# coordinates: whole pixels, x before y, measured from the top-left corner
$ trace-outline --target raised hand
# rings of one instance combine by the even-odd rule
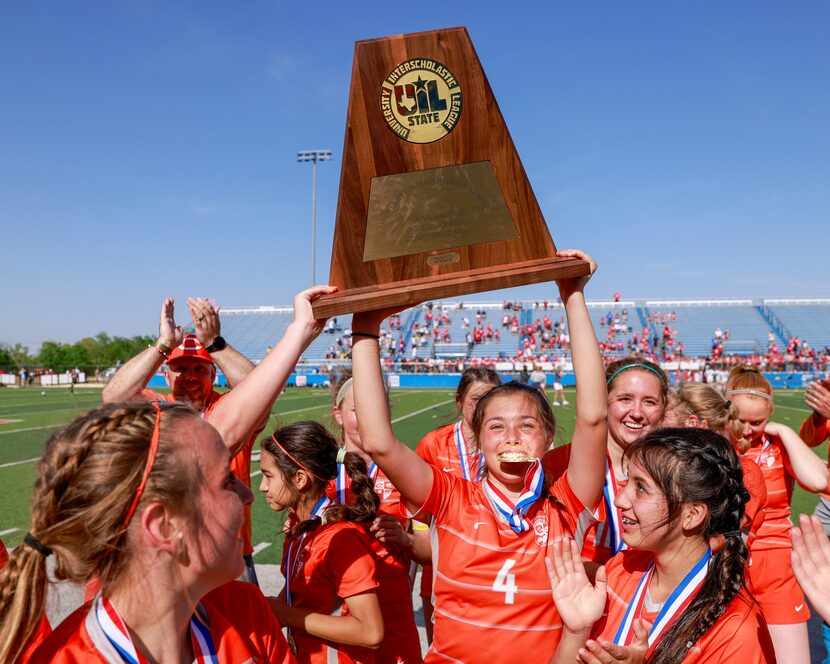
[[[800,528],[792,528],[791,535],[793,550],[791,555],[793,570],[798,581],[813,607],[825,621],[830,620],[830,544],[818,517],[801,514],[799,518]]]
[[[557,281],[562,299],[564,302],[573,292],[582,291],[590,279],[597,269],[597,263],[586,253],[580,250],[575,250],[569,249],[556,252],[556,256],[562,258],[578,258],[589,262],[589,274],[584,276],[559,279]]]
[[[322,331],[326,323],[326,319],[315,319],[313,314],[312,303],[324,295],[331,294],[337,290],[336,287],[325,285],[318,285],[305,290],[294,296],[294,323],[303,326],[311,339],[316,338]]]
[[[174,315],[174,300],[171,298],[166,298],[162,305],[160,314],[159,331],[159,342],[172,349],[180,345],[183,338],[183,331],[182,327],[176,325]]]
[[[567,630],[574,632],[590,629],[597,620],[601,617],[606,604],[607,594],[605,567],[600,567],[597,571],[595,585],[592,585],[585,572],[578,548],[572,538],[565,538],[560,542],[555,542],[551,548],[551,557],[546,558],[546,565],[552,591],[552,596],[564,625]]]
[[[187,303],[188,308],[195,330],[197,338],[203,347],[207,347],[211,345],[216,337],[220,336],[221,330],[219,317],[220,307],[214,307],[212,303],[206,298],[188,298]]]

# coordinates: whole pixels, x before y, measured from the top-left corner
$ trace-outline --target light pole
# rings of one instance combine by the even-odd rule
[[[297,162],[312,162],[312,214],[311,237],[311,286],[315,285],[316,281],[315,271],[316,219],[316,167],[318,161],[328,161],[332,159],[331,150],[306,150],[297,152]]]

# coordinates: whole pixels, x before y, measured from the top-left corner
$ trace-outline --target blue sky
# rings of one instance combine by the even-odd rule
[[[588,297],[695,297],[826,296],[830,206],[830,4],[823,2],[573,2],[335,3],[183,1],[5,3],[0,22],[0,243],[4,278],[0,296],[0,340],[37,346],[44,338],[70,342],[102,330],[115,334],[153,333],[163,297],[210,296],[224,306],[285,304],[309,282],[311,167],[295,163],[297,149],[331,148],[335,160],[318,167],[318,281],[327,277],[354,41],[366,38],[465,24],[469,31],[558,246],[589,250],[601,265]],[[522,288],[514,297],[543,298],[554,292],[550,285]]]

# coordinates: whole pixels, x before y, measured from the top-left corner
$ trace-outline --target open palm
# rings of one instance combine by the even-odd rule
[[[600,567],[597,572],[595,585],[591,583],[586,574],[576,543],[568,537],[561,542],[555,542],[551,549],[551,558],[545,559],[552,590],[552,596],[565,628],[573,632],[591,628],[602,615],[606,602],[607,596],[605,567]]]

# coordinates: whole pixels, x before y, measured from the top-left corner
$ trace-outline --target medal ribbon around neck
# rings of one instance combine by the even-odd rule
[[[351,486],[351,481],[346,470],[345,463],[337,463],[336,493],[336,501],[340,504],[345,505],[349,505],[349,493]],[[379,469],[375,462],[371,462],[368,466],[367,475],[372,480],[373,486],[376,481],[378,475]]]
[[[297,572],[306,537],[309,532],[303,532],[300,536],[291,542],[289,546],[286,562],[285,587],[287,604],[291,607],[291,583]],[[327,496],[323,495],[317,502],[312,509],[309,520],[318,517],[324,519],[324,511],[334,503]]]
[[[121,657],[123,661],[132,664],[146,664],[148,660],[138,652],[122,619],[109,599],[99,595],[95,600],[93,606],[98,623],[107,638]],[[208,627],[194,614],[190,622],[190,631],[191,641],[195,657],[194,661],[198,664],[219,664],[216,652]]]
[[[463,424],[460,420],[454,427],[454,436],[456,448],[459,456],[463,479],[471,481],[478,482],[482,465],[482,456],[480,452],[469,452],[466,439],[463,430]],[[473,475],[470,466],[470,461],[474,462],[476,470]]]
[[[712,553],[708,547],[706,552],[688,573],[667,599],[654,622],[648,636],[649,651],[648,656],[664,631],[690,603],[705,579]],[[653,562],[640,580],[626,611],[621,624],[614,638],[614,643],[620,645],[629,645],[633,637],[633,620],[641,616],[647,591],[654,572]]]
[[[484,480],[483,485],[484,491],[494,508],[508,523],[517,534],[532,528],[523,516],[541,496],[544,479],[544,474],[541,462],[537,457],[530,465],[525,475],[523,491],[515,505],[491,481],[489,477]]]
[[[763,439],[762,447],[758,455],[755,460],[756,464],[760,467],[762,467],[762,458],[764,454],[771,444],[770,438],[765,435]]]
[[[603,492],[606,507],[608,531],[610,540],[610,548],[613,555],[627,548],[621,537],[621,514],[615,504],[615,500],[617,495],[617,484],[612,462],[610,456],[607,456],[605,480]]]

